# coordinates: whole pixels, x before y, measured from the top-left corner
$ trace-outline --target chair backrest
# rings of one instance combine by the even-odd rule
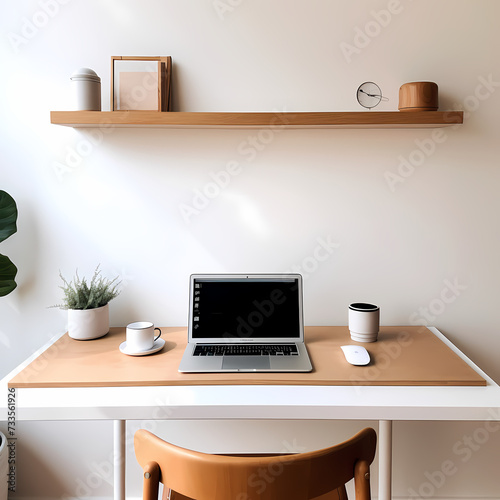
[[[376,448],[376,432],[371,428],[366,428],[344,442],[328,448],[305,453],[282,455],[245,456],[211,455],[181,448],[167,442],[145,430],[136,431],[134,443],[136,457],[144,472],[143,500],[157,500],[159,482],[181,495],[197,500],[304,500],[311,499],[341,488],[340,498],[345,498],[345,484],[354,477],[356,500],[370,500],[369,467],[373,460]]]

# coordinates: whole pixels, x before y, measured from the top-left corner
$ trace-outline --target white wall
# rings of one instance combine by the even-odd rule
[[[186,325],[188,274],[198,271],[287,271],[298,265],[305,273],[305,322],[309,325],[345,324],[348,302],[365,299],[381,305],[383,324],[428,323],[436,326],[499,382],[497,300],[500,274],[498,136],[500,64],[498,57],[500,2],[493,0],[377,0],[339,1],[231,0],[210,1],[110,0],[4,0],[0,20],[1,102],[0,125],[1,167],[0,187],[14,196],[19,206],[19,232],[1,244],[0,252],[9,255],[19,268],[17,291],[0,300],[1,377],[54,335],[65,330],[65,313],[47,307],[61,301],[58,272],[90,274],[99,262],[105,276],[121,275],[124,291],[111,307],[112,325],[124,325],[135,319],[150,319],[160,326]],[[174,63],[174,106],[177,111],[360,110],[354,92],[362,81],[375,80],[389,99],[379,110],[397,110],[399,85],[409,81],[428,80],[438,82],[442,109],[466,109],[465,125],[433,135],[433,130],[290,130],[273,133],[243,130],[119,129],[106,134],[49,125],[49,111],[69,108],[69,75],[78,67],[91,67],[102,77],[103,109],[109,109],[110,59],[111,55],[172,55]],[[410,497],[412,489],[422,496],[498,498],[498,434],[475,446],[468,461],[453,453],[454,445],[480,428],[478,423],[398,423],[395,427],[395,496]],[[111,487],[96,476],[93,465],[107,462],[112,442],[108,423],[45,423],[20,423],[18,497],[83,496],[82,484],[91,483],[90,496],[111,496]],[[353,424],[301,423],[284,427],[276,445],[295,439],[311,447],[326,433],[332,442],[353,430]],[[233,160],[243,169],[200,213],[185,221],[179,207],[189,204]],[[458,463],[458,473],[435,485],[429,479],[446,459]],[[320,238],[339,244],[326,261],[314,263],[311,258]],[[129,496],[140,496],[140,481],[131,455],[132,477],[127,478]],[[174,422],[163,429],[183,442],[186,427]],[[252,428],[273,434],[274,425],[258,422]],[[37,488],[27,479],[28,471],[43,477]]]

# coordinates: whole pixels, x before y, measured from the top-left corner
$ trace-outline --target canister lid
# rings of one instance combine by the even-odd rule
[[[82,68],[75,70],[72,74],[70,80],[77,80],[90,81],[101,82],[100,78],[92,69],[88,68]]]

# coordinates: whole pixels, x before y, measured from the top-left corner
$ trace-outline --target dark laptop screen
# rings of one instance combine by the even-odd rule
[[[299,279],[291,277],[278,280],[274,278],[225,278],[222,282],[221,278],[195,278],[193,282],[192,312],[192,339],[214,338],[229,339],[254,338],[300,338]]]

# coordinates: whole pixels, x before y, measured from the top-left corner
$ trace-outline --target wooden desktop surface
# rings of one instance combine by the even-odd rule
[[[364,366],[353,366],[347,363],[339,346],[347,344],[361,345],[350,339],[348,328],[341,326],[323,327],[306,327],[305,332],[306,345],[313,365],[313,371],[309,373],[222,373],[184,374],[177,371],[187,340],[187,329],[183,327],[162,327],[162,337],[166,342],[162,350],[154,354],[146,356],[128,356],[120,352],[119,345],[125,341],[125,327],[112,328],[104,338],[87,341],[73,340],[66,334],[57,341],[9,382],[9,386],[21,388],[150,386],[189,385],[348,385],[413,386],[484,386],[487,382],[433,334],[422,326],[381,327],[378,342],[362,344],[371,355],[371,364]]]

